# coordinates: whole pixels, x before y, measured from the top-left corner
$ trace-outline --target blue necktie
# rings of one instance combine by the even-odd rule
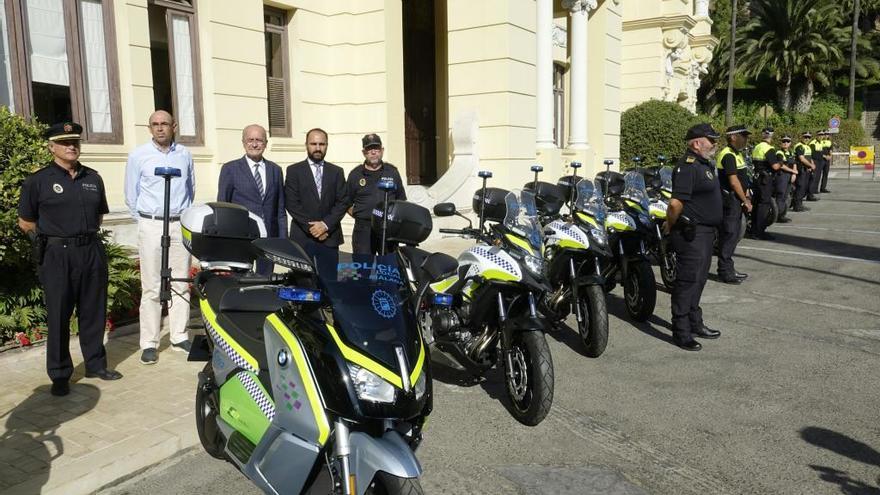
[[[254,177],[258,191],[259,191],[261,198],[265,197],[264,187],[261,176],[259,172],[259,163],[254,164]]]

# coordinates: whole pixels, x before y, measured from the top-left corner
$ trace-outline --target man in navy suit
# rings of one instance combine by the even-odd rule
[[[253,124],[244,128],[242,132],[242,141],[245,151],[244,156],[223,165],[219,176],[218,201],[230,202],[243,206],[263,220],[269,237],[287,238],[287,218],[285,210],[285,194],[283,186],[281,168],[275,163],[267,160],[262,156],[268,143],[266,130],[261,125]],[[257,261],[257,272],[262,275],[272,274],[273,264],[263,259]]]
[[[324,160],[328,145],[327,133],[321,129],[309,130],[306,136],[307,159],[289,166],[286,171],[285,188],[286,209],[292,218],[290,229],[290,238],[302,246],[310,256],[318,256],[322,253],[328,253],[331,258],[338,254],[338,247],[344,242],[340,223],[349,205],[347,197],[345,177],[342,168]]]

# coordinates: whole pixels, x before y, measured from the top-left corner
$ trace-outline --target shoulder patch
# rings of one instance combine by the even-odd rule
[[[686,160],[686,163],[694,163],[696,160],[694,156],[688,156]]]

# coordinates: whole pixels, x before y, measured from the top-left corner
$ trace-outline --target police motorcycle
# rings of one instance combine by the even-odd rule
[[[646,321],[653,313],[656,302],[656,284],[646,245],[657,236],[656,228],[649,215],[650,207],[644,179],[637,171],[630,171],[624,174],[610,170],[612,160],[605,160],[606,170],[597,174],[595,181],[596,185],[602,192],[608,210],[605,225],[608,235],[608,246],[614,257],[603,263],[602,275],[606,282],[606,291],[611,292],[618,280],[623,284],[625,305],[628,315],[638,321]]]
[[[553,289],[540,300],[539,310],[553,322],[560,323],[570,314],[575,314],[579,333],[588,357],[600,357],[607,345],[609,328],[606,298],[599,260],[611,255],[607,248],[607,236],[604,228],[605,208],[601,195],[594,187],[591,181],[577,177],[577,171],[582,165],[578,162],[571,162],[574,175],[561,177],[556,184],[538,181],[538,174],[544,170],[539,164],[531,167],[535,175],[534,180],[523,187],[535,193],[537,210],[544,230],[544,258],[547,264],[547,277]],[[559,215],[564,203],[568,203],[569,215]]]
[[[443,253],[429,253],[414,246],[403,246],[398,249],[401,264],[416,295],[416,306],[424,339],[475,377],[482,377],[498,363],[503,367],[511,414],[517,421],[530,426],[538,425],[546,416],[552,404],[554,385],[554,369],[544,330],[551,324],[538,312],[538,304],[544,293],[551,290],[544,274],[542,231],[537,221],[534,195],[527,191],[513,191],[485,187],[491,172],[480,171],[483,185],[473,196],[473,209],[479,213],[479,224],[476,229],[468,219],[468,227],[460,229],[439,229],[439,232],[475,239],[478,243],[459,255],[457,259]],[[462,216],[451,202],[435,205],[434,212],[438,217]],[[494,223],[486,228],[486,221]]]
[[[194,338],[190,361],[207,361],[199,375],[196,393],[196,426],[202,446],[213,457],[230,461],[265,493],[326,493],[331,494],[422,493],[418,479],[422,470],[414,451],[422,440],[422,429],[432,408],[432,389],[427,349],[417,329],[410,306],[401,298],[402,282],[394,255],[359,257],[333,251],[338,260],[319,252],[311,259],[299,245],[286,239],[267,239],[262,221],[243,207],[228,203],[209,203],[184,210],[181,220],[184,247],[199,261],[201,269],[192,281],[207,334]],[[256,276],[250,269],[258,256],[271,261],[287,272],[269,277]]]
[[[666,214],[672,194],[672,179],[673,169],[667,165],[635,169],[644,177],[649,200],[649,213],[656,235],[650,237],[647,243],[648,257],[654,261],[660,268],[661,279],[665,287],[671,291],[674,283],[676,270],[676,261],[675,254],[671,248],[669,238],[662,233],[662,226],[666,219]],[[657,159],[659,163],[664,164],[668,160],[661,154]]]

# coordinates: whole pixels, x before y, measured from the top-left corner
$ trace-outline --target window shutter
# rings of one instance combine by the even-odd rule
[[[269,124],[270,129],[277,129],[282,130],[287,128],[286,109],[286,87],[285,78],[267,77],[268,93],[268,102]]]

